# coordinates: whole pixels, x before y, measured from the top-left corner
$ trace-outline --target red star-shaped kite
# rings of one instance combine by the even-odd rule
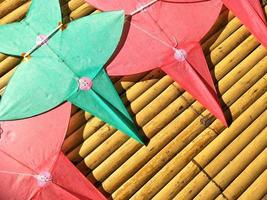
[[[159,67],[177,82],[204,106],[226,125],[227,123],[217,97],[217,94],[201,47],[199,42],[214,23],[220,12],[222,5],[221,0],[202,1],[196,0],[185,1],[171,0],[166,1],[156,0],[114,0],[110,1],[98,0],[88,0],[88,2],[102,10],[116,10],[123,9],[128,16],[125,27],[125,38],[122,39],[122,45],[119,47],[118,52],[107,68],[109,75],[128,75],[142,72],[154,69]]]
[[[31,118],[21,120],[0,122],[1,126],[0,151],[0,178],[1,182],[0,187],[0,200],[24,200],[28,199],[37,200],[44,199],[55,200],[59,199],[70,200],[77,200],[81,199],[88,200],[102,200],[106,199],[73,165],[64,155],[61,151],[61,146],[63,142],[68,125],[71,105],[67,102],[61,106],[44,114]]]

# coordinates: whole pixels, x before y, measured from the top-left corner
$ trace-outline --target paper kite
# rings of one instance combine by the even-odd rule
[[[107,66],[107,71],[109,75],[129,75],[151,70],[158,67],[168,74],[222,122],[227,127],[227,122],[218,100],[216,91],[201,47],[199,42],[202,38],[209,30],[215,22],[221,10],[223,4],[222,0],[117,0],[107,1],[101,0],[85,0],[90,4],[103,11],[119,10],[124,9],[128,18],[125,27],[126,31],[120,46],[114,59]],[[238,13],[237,15],[251,27],[250,29],[255,30],[265,43],[267,35],[266,26],[263,21],[263,17],[259,2],[255,1],[235,0],[224,1],[224,3]],[[242,8],[245,13],[239,14]],[[252,8],[256,10],[251,12]]]
[[[116,48],[121,36],[124,22],[124,11],[117,11],[91,15],[74,21],[69,24],[62,24],[61,12],[58,0],[48,0],[44,2],[41,0],[33,0],[29,11],[26,17],[23,21],[0,26],[0,52],[15,56],[23,56],[23,60],[16,70],[7,87],[1,100],[0,107],[0,120],[10,120],[21,119],[37,115],[45,112],[57,106],[63,102],[68,101],[106,122],[142,143],[142,138],[138,135],[138,131],[115,89],[111,81],[103,68],[104,64],[108,61]]]
[[[266,49],[267,47],[267,26],[266,17],[264,13],[261,5],[260,0],[222,0],[225,6],[234,13],[236,17],[238,17],[241,21],[248,29],[258,40]]]
[[[1,182],[0,187],[0,200],[24,200],[28,199],[37,200],[44,199],[54,200],[58,199],[71,200],[76,200],[80,199],[87,200],[102,200],[106,199],[74,166],[65,156],[61,151],[61,147],[67,130],[70,114],[71,106],[68,102],[53,110],[42,115],[31,118],[21,120],[0,122],[1,127],[0,150],[0,178]]]

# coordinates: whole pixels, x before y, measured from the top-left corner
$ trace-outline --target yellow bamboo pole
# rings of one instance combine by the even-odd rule
[[[202,188],[204,186],[198,186],[200,185],[208,183],[210,180],[210,179],[205,173],[201,172],[188,184],[187,184],[185,188],[178,193],[174,199],[177,200],[182,200],[193,199]],[[218,172],[224,167],[224,163],[228,164],[231,160],[231,156],[233,156],[233,157],[237,154],[232,155],[231,153],[225,158],[224,162],[220,163],[219,164],[218,166],[212,165]],[[215,182],[210,182],[210,186],[211,184],[214,188],[216,186],[216,190],[217,189],[219,188],[213,183]],[[195,166],[194,168],[197,172],[197,174],[199,170],[198,166]],[[230,150],[228,149],[234,149],[230,147],[227,147],[225,151],[225,152]],[[226,173],[225,178],[229,177],[228,176]],[[258,133],[257,131],[255,135],[259,134]],[[237,148],[241,150],[243,149]],[[251,129],[252,125],[250,128]],[[247,133],[249,133],[248,131]],[[224,155],[226,155],[225,153]],[[242,166],[242,163],[241,164]]]
[[[237,199],[253,182],[255,180],[267,169],[267,149],[265,149],[256,159],[252,161],[248,167],[228,186],[223,192],[225,196],[229,199]],[[221,198],[222,195],[220,195],[217,199]],[[265,186],[263,185],[263,187],[267,187]]]
[[[242,26],[232,34],[219,45],[211,52],[210,57],[210,59],[214,65],[220,62],[220,60],[222,60],[224,56],[222,55],[230,53],[236,46],[237,46],[249,36],[250,34],[245,27],[246,26]]]
[[[214,71],[212,71],[216,79],[218,79],[218,76],[222,77],[229,73],[229,70],[231,70],[239,63],[249,55],[259,44],[255,39],[253,36],[249,36],[249,37],[245,39],[242,43],[231,52],[227,55],[227,57],[220,61],[216,66],[216,68],[214,68]],[[224,67],[226,66],[232,66],[230,67]],[[228,45],[232,45],[234,44],[230,44]]]
[[[230,11],[226,9],[222,9],[222,10],[219,16],[214,24],[207,34],[203,37],[201,41],[202,43],[205,42],[215,34],[213,33],[216,33],[222,29],[220,28],[227,26],[227,24],[229,24],[231,20],[235,17],[232,12],[228,12]]]
[[[244,149],[215,177],[212,179],[222,188],[224,188],[240,174],[253,160],[258,155],[266,148],[267,144],[267,129],[264,129],[248,146]],[[213,183],[209,182],[198,195],[194,198],[196,200],[205,199],[213,199],[217,197],[220,193],[220,189]],[[217,169],[214,169],[214,166],[218,166],[212,162],[212,163],[208,165],[205,169],[206,172],[212,177]]]
[[[17,68],[14,68],[12,69],[7,73],[1,77],[0,82],[0,89],[3,89],[7,84],[10,79],[14,73],[16,69]]]
[[[16,9],[0,19],[0,25],[3,24],[12,23],[10,22],[20,21],[25,15],[29,7],[31,2],[26,2],[26,3],[22,5]]]
[[[229,74],[224,75],[224,76],[220,82],[218,82],[218,88],[220,88],[220,91],[225,91],[229,89],[232,85],[230,83],[236,82],[250,70],[261,60],[266,56],[267,56],[267,52],[265,48],[261,45],[258,47],[250,54],[245,58],[228,73]],[[221,76],[227,72],[224,71],[229,71],[229,68],[228,70],[222,69],[220,73],[218,69],[217,72],[218,73],[222,74],[221,75]]]
[[[267,192],[267,186],[266,188],[267,182],[267,170],[265,170],[258,179],[256,179],[252,185],[240,196],[239,200],[247,200],[249,199],[258,200],[262,199],[262,197],[266,196]]]
[[[221,27],[221,29],[211,35],[210,36],[205,42],[203,45],[203,49],[205,53],[207,53],[213,50],[217,47],[226,39],[232,34],[239,28],[242,26],[242,25],[238,18],[234,17],[230,22],[226,24],[226,26]]]
[[[217,137],[203,150],[194,158],[194,162],[191,161],[188,165],[169,182],[158,194],[153,197],[153,200],[159,200],[164,198],[167,199],[172,199],[190,180],[200,172],[200,168],[193,163],[198,162],[197,157],[202,154],[206,160],[210,160],[216,156],[218,151],[224,148],[232,139],[236,137],[245,129],[246,129],[239,137],[239,142],[239,146],[233,150],[237,151],[245,146],[252,140],[251,138],[255,137],[264,127],[264,121],[267,120],[267,113],[260,114],[264,111],[264,106],[258,105],[258,104],[263,102],[258,101],[257,103],[253,104],[237,118],[237,120],[227,129],[226,129]],[[231,152],[230,156],[235,156],[235,152]],[[249,124],[254,120],[255,120],[251,125]],[[249,134],[250,138],[246,136]]]
[[[19,58],[11,57],[7,57],[7,58],[3,60],[0,64],[0,76],[2,76],[6,73],[12,69],[17,65],[20,63],[20,59]]]
[[[143,80],[141,79],[148,75],[147,71],[146,73],[142,73],[133,75],[125,76],[127,77],[118,78],[120,77],[111,77],[112,79],[117,78],[117,80],[114,84],[114,86],[119,94],[121,94],[125,95],[125,91],[126,92],[139,81]],[[161,71],[157,70],[154,70],[148,74],[152,75],[150,76],[152,77],[148,79],[158,79],[154,77],[160,77],[157,75],[155,75]],[[128,99],[125,99],[125,100],[126,101]],[[138,96],[140,96],[139,94]],[[123,97],[125,98],[127,97]],[[132,99],[131,101],[133,101]]]
[[[158,191],[173,177],[181,170],[181,168],[185,166],[190,158],[204,147],[212,139],[218,135],[213,130],[219,130],[212,125],[209,127],[214,127],[213,129],[203,133],[199,136],[197,140],[193,140],[192,144],[187,145],[185,149],[174,158],[166,165],[155,175],[151,178],[152,177],[147,177],[148,182],[146,182],[139,191],[135,193],[132,199],[145,199],[150,198]],[[192,136],[193,133],[199,134],[203,129],[203,126],[199,122],[198,119],[195,123],[191,123],[182,133],[180,133],[178,137],[174,139],[171,143],[164,147],[165,151],[169,152],[176,148],[180,143],[184,143],[184,139],[180,138],[183,133],[187,133],[188,137]],[[137,188],[143,183],[141,180],[145,180],[146,174],[151,173],[153,168],[148,164],[150,163],[152,164],[151,160],[147,165],[148,170],[141,170],[137,173],[130,179],[134,181],[134,187]],[[129,191],[125,188],[121,187],[121,188],[113,194],[115,198],[115,195],[121,196],[125,192],[123,191],[128,191],[134,192],[133,188]],[[158,165],[154,163],[156,163],[161,161],[163,157],[159,154],[154,156],[153,161],[158,157],[157,161],[153,162],[154,165]],[[232,98],[231,92],[227,91],[223,96],[224,99],[231,97]],[[240,115],[240,111],[235,112],[231,112],[234,119]],[[250,99],[246,99],[246,106],[250,105],[254,102]],[[231,107],[239,107],[240,105],[237,100]],[[235,90],[235,94],[239,91],[241,93],[244,91]],[[232,101],[227,105],[229,106],[233,103]],[[134,180],[134,176],[138,181]],[[183,155],[184,150],[186,153]],[[127,195],[132,195],[131,193]],[[184,158],[184,160],[181,159]]]
[[[7,58],[8,57],[4,54],[1,54],[0,52],[0,62],[1,62]]]
[[[93,12],[94,10],[95,12],[95,8],[90,5],[86,3],[84,4],[83,4],[72,12],[71,13],[69,17],[73,20],[87,15]]]
[[[29,1],[30,0],[7,0],[3,1],[0,5],[0,18],[4,17],[6,15],[16,9],[16,8]]]
[[[61,8],[63,15],[64,16],[66,16],[70,14],[72,10],[73,11],[77,9],[85,3],[84,0],[69,0],[71,1],[67,1],[66,4],[64,4]]]

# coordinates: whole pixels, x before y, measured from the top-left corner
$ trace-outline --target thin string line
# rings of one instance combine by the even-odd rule
[[[45,38],[38,44],[37,44],[24,55],[22,56],[25,58],[35,51],[36,49],[43,45],[46,40],[48,39],[60,29],[63,25],[63,23],[60,23],[59,25],[46,36],[46,38]]]
[[[172,45],[171,45],[165,41],[161,39],[149,32],[145,29],[142,28],[136,24],[131,21],[128,21],[130,23],[137,29],[141,31],[146,34],[153,39],[156,40],[165,46],[174,50],[177,49]],[[153,1],[146,3],[148,4],[143,5],[139,8],[130,13],[129,16],[132,16],[144,10],[150,6],[154,4],[160,0],[153,0]],[[168,35],[159,25],[152,17],[153,16],[149,15],[150,18],[152,18],[152,20],[158,27],[166,36],[170,41],[172,41],[171,40]],[[136,1],[139,3],[142,3],[138,0]],[[127,20],[127,18],[125,19]]]
[[[172,40],[166,31],[158,24],[156,19],[152,16],[149,10],[145,10],[144,8],[144,13],[148,15],[156,26],[160,29],[160,31],[164,33],[165,37],[169,40],[170,43],[172,43]],[[162,2],[165,2],[162,0],[160,0],[160,7],[162,6]],[[141,4],[142,6],[142,2],[139,0],[135,0]],[[159,10],[159,16],[161,12]],[[175,40],[176,42],[176,39],[174,36]],[[177,46],[176,44],[175,46]],[[151,9],[152,11],[152,8]]]
[[[0,150],[0,151],[8,157],[14,160],[20,164],[22,166],[37,174],[37,172],[33,169],[29,167],[28,166],[17,159],[4,151],[1,149]]]
[[[33,174],[27,173],[11,172],[9,171],[0,170],[0,173],[4,174],[17,175],[30,176],[35,177],[38,176]]]
[[[169,48],[174,49],[175,49],[174,47],[163,40],[160,39],[146,30],[142,28],[136,24],[132,22],[130,23],[137,29],[143,32],[153,39],[156,40]]]
[[[158,1],[160,0],[153,0],[153,1],[146,3],[148,4],[143,5],[139,8],[130,13],[131,17],[132,16],[140,12],[141,11],[142,11],[152,5]]]

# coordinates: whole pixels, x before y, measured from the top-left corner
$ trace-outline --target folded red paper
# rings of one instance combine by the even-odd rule
[[[43,199],[56,200],[60,199],[69,200],[76,200],[80,199],[89,200],[104,200],[105,198],[73,165],[64,155],[61,151],[61,147],[66,133],[70,116],[71,104],[66,103],[44,114],[35,117],[22,120],[0,122],[1,127],[0,150],[0,178],[1,182],[0,187],[0,200],[11,200],[34,199],[38,200]]]

